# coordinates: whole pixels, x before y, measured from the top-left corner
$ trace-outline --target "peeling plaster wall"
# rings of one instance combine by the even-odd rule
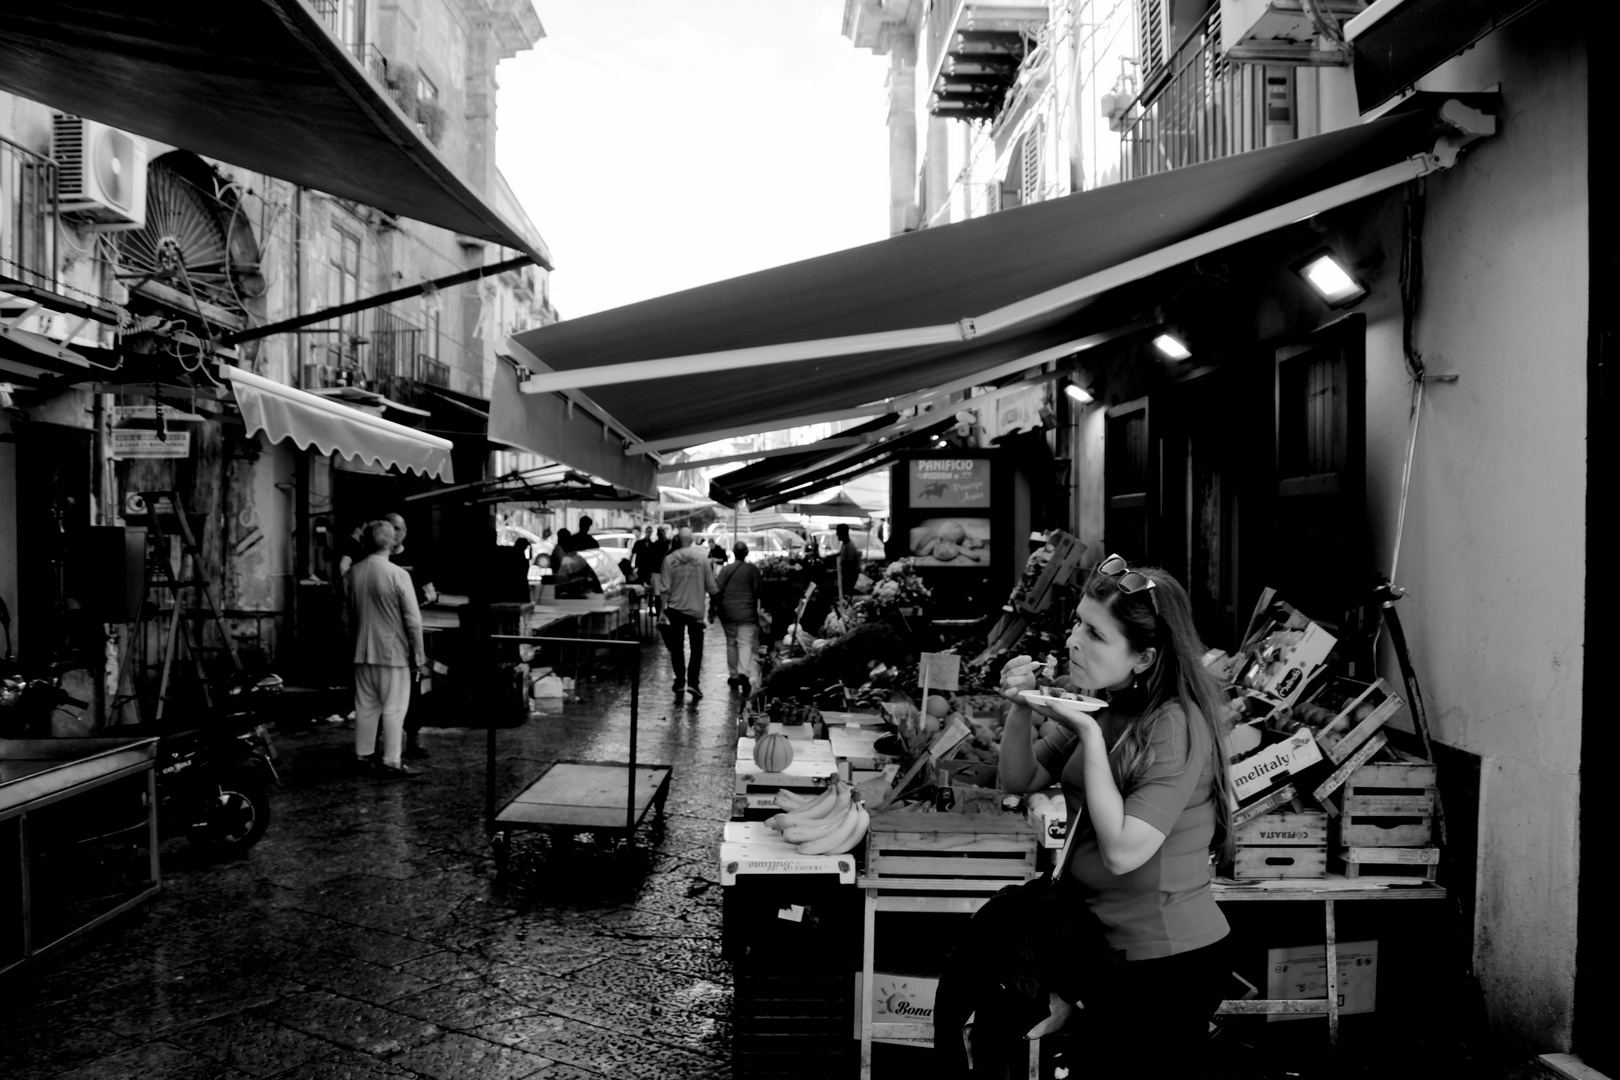
[[[1427,698],[1434,737],[1483,757],[1474,958],[1493,1027],[1540,1051],[1569,1049],[1575,965],[1578,800],[1584,609],[1586,349],[1588,307],[1586,49],[1574,30],[1559,25],[1554,5],[1499,32],[1425,81],[1433,89],[1478,90],[1500,82],[1504,101],[1498,135],[1475,146],[1455,170],[1430,178],[1423,240],[1425,285],[1415,336],[1430,374],[1457,373],[1461,381],[1428,385],[1397,579],[1414,594],[1401,611]],[[1368,486],[1377,566],[1389,567],[1409,418],[1410,386],[1401,357],[1399,308],[1381,304],[1368,329]],[[1397,297],[1395,232],[1373,292]],[[1392,198],[1388,218],[1400,222],[1400,201]],[[1392,658],[1386,657],[1386,677],[1399,677]]]

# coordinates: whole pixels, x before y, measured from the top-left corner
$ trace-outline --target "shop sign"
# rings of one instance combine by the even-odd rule
[[[992,438],[1009,433],[1027,430],[1041,426],[1041,409],[1046,401],[1046,385],[1042,384],[1004,395],[995,401],[993,424],[986,424],[994,429],[986,432],[987,437]]]
[[[158,431],[151,429],[112,429],[111,434],[111,456],[116,459],[151,458],[184,458],[189,456],[191,451],[191,432],[167,431],[162,439]]]
[[[158,405],[113,406],[113,419],[115,424],[121,424],[127,421],[156,421]],[[198,413],[179,410],[169,406],[162,406],[162,418],[166,423],[185,422],[204,422],[208,418]]]
[[[1283,776],[1296,773],[1321,760],[1320,750],[1311,731],[1302,725],[1283,741],[1260,749],[1230,766],[1230,773],[1235,795],[1240,802],[1267,789]]]
[[[939,508],[990,508],[990,459],[981,457],[942,457],[916,458],[909,462],[909,503],[912,508],[926,509]]]

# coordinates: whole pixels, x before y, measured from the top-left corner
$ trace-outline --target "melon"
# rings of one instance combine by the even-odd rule
[[[926,702],[925,708],[928,714],[936,719],[945,717],[951,710],[948,701],[940,695],[930,695]]]
[[[781,773],[793,762],[793,752],[790,740],[782,733],[771,733],[760,736],[756,741],[753,756],[756,766],[766,773]]]

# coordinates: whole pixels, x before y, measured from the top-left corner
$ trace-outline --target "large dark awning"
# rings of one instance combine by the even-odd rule
[[[646,498],[656,498],[657,489],[654,460],[644,455],[626,456],[621,439],[583,409],[573,409],[557,394],[526,395],[519,392],[516,372],[510,363],[497,361],[490,400],[489,437],[498,442],[523,449],[597,477],[619,488]]]
[[[1078,350],[1069,346],[1135,317],[1100,299],[1132,282],[1424,175],[1450,162],[1433,155],[1437,118],[1428,110],[1384,117],[1364,125],[931,229],[521,333],[512,338],[512,352],[540,374],[525,385],[531,391],[581,390],[654,450],[683,444],[680,439],[729,427],[768,430],[822,410],[846,409],[1017,363],[1027,357],[1058,358]]]
[[[748,497],[746,493],[803,473],[849,445],[845,440],[851,437],[875,437],[897,422],[897,416],[884,416],[839,433],[830,440],[831,446],[813,443],[806,445],[801,452],[762,460],[710,479],[709,496],[716,502],[729,507]]]
[[[117,3],[112,0],[33,0],[10,9],[0,36],[0,88],[82,117],[387,211],[510,247],[550,267],[544,248],[506,222],[445,161],[305,0],[243,0],[237,3],[172,0],[166,3]]]

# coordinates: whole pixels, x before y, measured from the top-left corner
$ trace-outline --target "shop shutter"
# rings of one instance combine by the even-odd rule
[[[1278,350],[1276,361],[1276,526],[1272,581],[1283,597],[1314,618],[1343,626],[1354,619],[1370,593],[1373,569],[1368,560],[1365,490],[1365,319],[1354,314],[1313,335],[1307,343]]]
[[[1107,413],[1104,432],[1105,546],[1132,561],[1151,562],[1155,557],[1149,546],[1150,535],[1149,520],[1154,484],[1153,452],[1150,439],[1148,399],[1142,398],[1110,408]]]

